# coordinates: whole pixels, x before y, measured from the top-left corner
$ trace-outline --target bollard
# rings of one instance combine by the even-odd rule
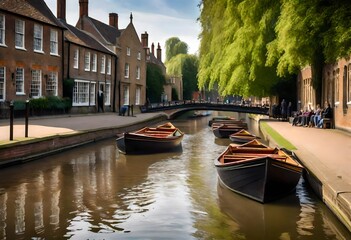
[[[28,126],[29,110],[29,100],[26,100],[25,109],[26,109],[25,116],[25,136],[27,139],[28,135]]]
[[[131,106],[131,116],[133,116],[133,103]]]
[[[13,128],[14,112],[14,108],[13,101],[11,101],[10,104],[10,138],[9,138],[11,142],[13,139]]]

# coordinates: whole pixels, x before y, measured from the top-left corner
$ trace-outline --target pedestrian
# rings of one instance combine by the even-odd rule
[[[98,92],[98,111],[99,113],[101,109],[101,112],[104,112],[104,98],[103,85],[100,85],[100,88]]]
[[[287,104],[284,98],[281,103],[281,110],[280,108],[281,112],[281,116],[282,120],[286,120],[287,116]]]

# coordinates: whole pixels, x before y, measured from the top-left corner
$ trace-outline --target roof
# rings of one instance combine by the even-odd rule
[[[1,0],[0,3],[0,9],[30,18],[41,22],[59,27],[63,27],[51,11],[46,4],[44,0]]]
[[[124,30],[125,29],[117,29],[114,27],[97,20],[90,17],[84,17],[87,18],[89,21],[94,27],[101,35],[106,41],[114,45],[117,45],[117,38],[119,38]]]
[[[102,52],[115,55],[114,52],[105,47],[105,46],[93,37],[88,33],[73,26],[68,24],[64,21],[60,22],[69,30],[65,31],[65,36],[66,40],[74,43],[80,45]]]

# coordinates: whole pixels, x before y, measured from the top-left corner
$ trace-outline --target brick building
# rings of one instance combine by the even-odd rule
[[[51,96],[62,96],[62,83],[61,81],[64,69],[62,52],[63,48],[63,38],[64,28],[52,13],[43,0],[0,0],[0,100],[1,108],[5,107],[9,101],[30,99]]]

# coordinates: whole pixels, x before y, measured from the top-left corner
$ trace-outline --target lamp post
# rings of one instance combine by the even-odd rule
[[[13,128],[14,112],[14,105],[12,100],[10,103],[10,136],[9,138],[11,142],[13,139]]]
[[[25,109],[26,109],[25,116],[25,136],[27,139],[28,135],[28,126],[29,110],[29,100],[26,100]]]

